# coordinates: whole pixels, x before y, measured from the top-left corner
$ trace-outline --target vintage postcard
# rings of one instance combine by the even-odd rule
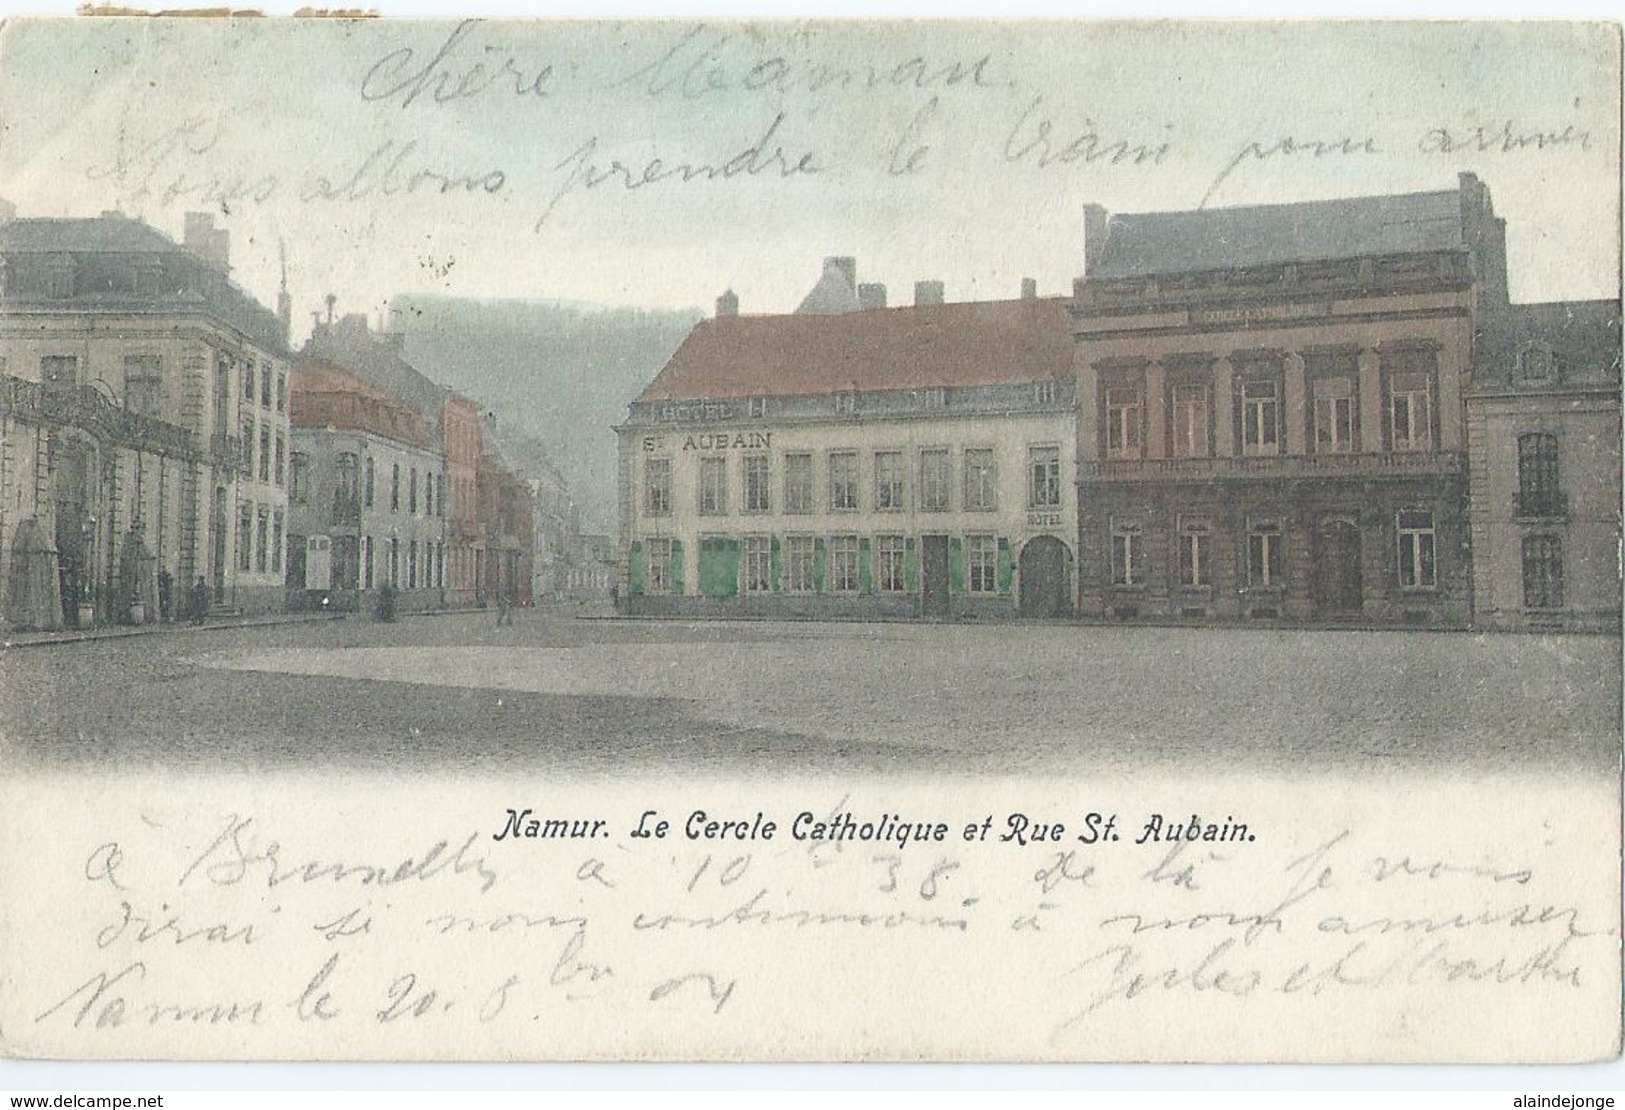
[[[1590,1062],[1620,1053],[1621,650],[1620,27],[1570,23],[565,22],[130,18],[9,21],[0,43],[0,1052],[61,1059]]]

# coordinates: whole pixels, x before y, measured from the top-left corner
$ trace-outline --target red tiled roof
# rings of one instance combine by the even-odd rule
[[[639,399],[644,402],[709,398],[822,394],[854,389],[858,391],[1014,383],[1069,376],[1073,350],[1072,325],[1066,298],[958,303],[868,310],[835,315],[739,316],[700,321]]]
[[[426,420],[417,410],[391,397],[384,391],[326,360],[308,359],[294,366],[290,374],[289,419],[293,428],[333,428],[365,432],[413,446],[432,448],[433,442]]]

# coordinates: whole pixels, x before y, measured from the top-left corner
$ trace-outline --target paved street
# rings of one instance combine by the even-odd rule
[[[1438,633],[1094,628],[1060,625],[767,624],[626,622],[524,612],[506,629],[487,614],[408,618],[389,626],[361,619],[253,628],[172,632],[0,652],[0,727],[9,760],[29,767],[232,770],[271,768],[668,774],[844,772],[1090,774],[1176,767],[1205,774],[1434,767],[1466,775],[1499,769],[1605,772],[1618,760],[1620,640],[1609,637],[1476,636]]]

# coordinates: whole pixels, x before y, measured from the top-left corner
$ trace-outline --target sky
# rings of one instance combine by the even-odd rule
[[[886,283],[893,303],[907,303],[916,280],[941,279],[951,300],[1015,297],[1025,276],[1044,293],[1065,293],[1082,269],[1082,205],[1149,211],[1452,188],[1463,170],[1483,177],[1508,225],[1514,299],[1543,300],[1619,295],[1619,37],[1608,25],[1539,23],[752,23],[677,18],[656,22],[170,20],[14,21],[0,31],[0,194],[31,216],[91,215],[118,208],[178,237],[185,211],[210,210],[231,233],[234,277],[273,305],[284,251],[298,339],[329,292],[343,311],[384,312],[396,293],[557,299],[607,305],[706,309],[730,287],[746,312],[789,312],[816,279],[825,255],[856,256],[860,280]]]

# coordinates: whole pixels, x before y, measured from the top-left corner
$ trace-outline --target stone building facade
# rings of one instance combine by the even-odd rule
[[[1481,318],[1476,379],[1467,399],[1476,625],[1493,629],[1545,630],[1578,629],[1619,631],[1621,616],[1621,326],[1618,300],[1511,305]]]
[[[1070,317],[1062,299],[1037,297],[1029,285],[1022,300],[943,304],[940,282],[919,283],[915,306],[886,308],[883,287],[857,284],[855,263],[833,258],[799,312],[780,316],[740,316],[732,292],[719,299],[717,317],[698,324],[619,426],[619,598],[627,612],[651,614],[933,618],[1068,614],[1071,610],[1075,420]]]
[[[292,608],[368,609],[386,584],[395,590],[398,607],[405,610],[441,608],[446,582],[447,484],[442,460],[423,415],[328,361],[307,359],[293,367],[293,419],[287,587]]]
[[[1085,271],[1077,291],[1079,609],[1087,617],[1116,620],[1225,620],[1464,627],[1472,612],[1472,567],[1468,517],[1466,397],[1472,382],[1476,314],[1506,302],[1504,228],[1482,183],[1464,174],[1456,190],[1288,205],[1115,216],[1088,211]]]
[[[173,616],[195,579],[204,579],[211,605],[249,612],[279,609],[282,599],[287,421],[287,312],[268,310],[229,280],[227,235],[208,216],[188,215],[181,245],[139,220],[110,213],[93,219],[11,219],[0,225],[4,294],[0,299],[0,579],[0,611],[10,625],[47,628]]]

